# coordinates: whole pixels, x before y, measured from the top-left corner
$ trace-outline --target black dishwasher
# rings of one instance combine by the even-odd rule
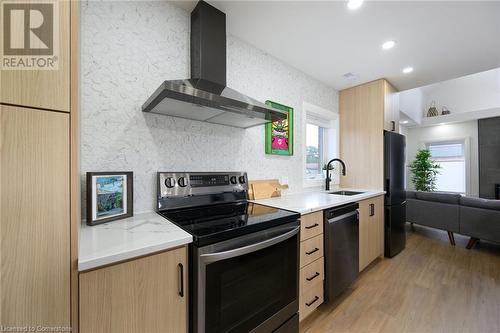
[[[358,203],[352,203],[326,210],[324,212],[324,246],[325,268],[325,302],[333,300],[341,294],[357,278],[359,271],[359,222]]]

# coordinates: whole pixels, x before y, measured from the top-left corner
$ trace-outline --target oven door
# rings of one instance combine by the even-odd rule
[[[193,331],[210,333],[237,332],[272,332],[298,312],[298,263],[299,229],[298,222],[291,223],[200,248],[195,250],[195,274],[196,280],[193,298],[194,306]]]

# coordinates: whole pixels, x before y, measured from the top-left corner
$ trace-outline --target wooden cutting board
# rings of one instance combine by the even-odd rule
[[[284,185],[280,184],[278,179],[268,179],[266,180],[254,180],[249,182],[249,199],[255,200],[281,196],[281,189],[287,189],[289,185]]]

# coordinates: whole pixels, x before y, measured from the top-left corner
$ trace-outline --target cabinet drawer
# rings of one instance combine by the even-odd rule
[[[323,210],[318,212],[312,213],[301,216],[300,221],[301,219],[301,235],[300,237],[301,241],[308,239],[323,233]]]
[[[308,265],[300,269],[300,294],[308,290],[312,287],[319,281],[324,281],[324,257],[322,257]]]
[[[304,241],[300,243],[300,266],[301,268],[305,266],[322,257],[323,257],[323,234],[319,235]]]
[[[319,305],[323,303],[323,281],[317,281],[311,288],[300,295],[299,302],[299,320],[303,319],[316,309]]]

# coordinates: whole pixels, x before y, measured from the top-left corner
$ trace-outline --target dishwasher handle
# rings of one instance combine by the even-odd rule
[[[328,223],[334,223],[344,219],[352,216],[355,215],[357,216],[357,220],[359,220],[359,211],[356,210],[349,213],[345,214],[329,219],[328,218]]]
[[[327,220],[338,217],[346,215],[349,213],[354,212],[359,208],[359,205],[356,201],[355,203],[351,203],[341,206],[325,210],[325,219]]]

